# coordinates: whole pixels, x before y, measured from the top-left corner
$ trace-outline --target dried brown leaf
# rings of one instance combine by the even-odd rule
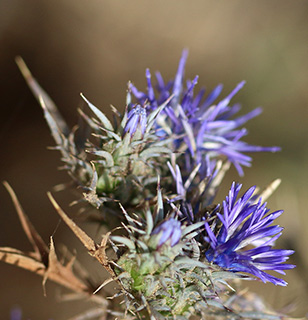
[[[37,260],[33,257],[33,253],[29,253],[29,254],[13,248],[5,247],[0,247],[0,260],[9,264],[14,265],[32,272],[42,276],[44,275],[46,268],[46,267],[42,262]]]
[[[21,222],[23,228],[27,236],[33,247],[34,252],[25,252],[9,247],[0,247],[0,260],[12,265],[20,267],[43,277],[43,287],[45,291],[45,284],[48,279],[57,283],[77,293],[85,295],[101,304],[103,300],[107,304],[106,300],[98,296],[92,296],[93,287],[87,285],[85,281],[83,281],[76,277],[73,270],[73,264],[74,258],[70,259],[66,265],[58,260],[55,250],[54,243],[52,237],[50,239],[50,247],[47,246],[33,226],[24,212],[14,192],[7,182],[3,182],[11,196]],[[86,274],[85,270],[82,274]]]
[[[56,210],[60,216],[77,237],[91,254],[95,252],[97,249],[95,242],[80,228],[77,226],[75,222],[68,217],[58,204],[53,197],[50,192],[48,192],[48,196],[51,202]]]
[[[32,92],[43,108],[45,107],[51,115],[54,120],[62,133],[67,136],[69,132],[69,129],[65,121],[59,112],[55,104],[42,87],[38,83],[31,73],[24,61],[20,56],[16,57],[16,62],[23,76]],[[42,105],[42,101],[44,102],[44,106]]]
[[[51,202],[60,216],[64,221],[86,248],[91,256],[95,257],[109,273],[116,280],[116,275],[111,267],[107,256],[105,251],[107,243],[109,238],[110,232],[105,235],[102,240],[100,245],[95,244],[95,243],[81,228],[77,226],[75,222],[68,217],[58,204],[50,193],[47,194]]]
[[[43,282],[43,287],[48,279],[55,281],[60,284],[76,292],[89,292],[89,287],[81,281],[74,275],[71,265],[69,264],[65,266],[60,263],[57,257],[55,250],[53,239],[54,238],[50,237],[49,261],[49,265],[44,275]]]
[[[11,187],[8,183],[9,182],[4,181],[3,183],[5,187],[9,193],[12,199],[14,205],[18,214],[20,221],[24,231],[34,250],[37,256],[37,259],[40,260],[47,266],[48,261],[47,263],[49,249],[40,236],[34,227],[25,213],[15,193]]]
[[[115,281],[117,277],[115,273],[111,267],[110,264],[108,257],[106,253],[106,248],[111,232],[108,232],[107,234],[103,236],[101,243],[97,250],[95,254],[95,256],[97,259],[105,268],[113,278]]]
[[[55,251],[53,241],[51,240],[49,255],[49,265],[47,268],[45,264],[35,258],[32,253],[26,253],[16,249],[7,247],[0,247],[0,260],[9,264],[17,266],[24,269],[32,272],[38,275],[43,276],[43,288],[47,280],[47,278],[63,286],[76,292],[89,294],[92,293],[92,288],[88,288],[88,286],[77,278],[74,274],[70,264],[65,266],[58,261]]]

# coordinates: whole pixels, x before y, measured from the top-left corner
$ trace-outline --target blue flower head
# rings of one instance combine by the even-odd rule
[[[138,104],[132,107],[128,113],[127,117],[127,121],[123,131],[123,135],[125,135],[128,131],[130,134],[131,138],[133,137],[139,126],[142,136],[143,136],[146,130],[147,118],[145,106],[142,106]]]
[[[159,247],[168,242],[170,242],[171,247],[175,246],[180,240],[182,235],[181,228],[181,223],[177,220],[173,218],[170,218],[159,225],[153,230],[152,235],[154,234],[158,234],[159,235],[158,246]]]
[[[271,282],[277,285],[284,286],[288,284],[283,280],[264,272],[271,270],[285,275],[284,270],[295,268],[293,264],[283,264],[294,251],[288,250],[272,249],[275,240],[279,238],[283,229],[279,225],[271,226],[272,222],[281,215],[283,211],[278,211],[268,214],[269,210],[266,207],[266,203],[261,204],[261,200],[254,204],[253,194],[256,187],[249,188],[244,195],[237,200],[241,185],[233,183],[228,195],[223,203],[223,214],[217,212],[217,216],[222,225],[217,234],[215,234],[214,227],[205,222],[205,226],[208,237],[205,239],[210,243],[210,247],[205,254],[207,259],[225,269],[236,272],[247,272],[259,278],[264,282]],[[250,245],[252,248],[245,248]]]
[[[160,73],[156,73],[157,84],[156,89],[157,95],[152,84],[150,71],[146,69],[147,89],[146,93],[139,91],[135,86],[130,83],[129,88],[138,101],[143,104],[147,101],[149,104],[148,110],[154,110],[169,98],[172,98],[164,109],[160,114],[156,128],[160,135],[163,133],[167,136],[175,136],[173,143],[174,149],[184,151],[185,166],[188,172],[197,165],[202,164],[200,171],[204,176],[209,176],[217,158],[227,158],[236,168],[240,175],[243,175],[243,171],[242,166],[250,166],[252,158],[244,153],[266,151],[275,152],[281,149],[277,147],[263,147],[251,145],[241,140],[247,134],[247,130],[241,127],[244,123],[260,114],[262,111],[260,107],[243,116],[235,117],[241,107],[237,104],[231,105],[230,102],[233,97],[243,86],[245,82],[239,83],[233,91],[226,97],[219,101],[217,100],[222,90],[223,86],[219,85],[205,97],[205,89],[201,89],[198,94],[194,95],[194,90],[198,81],[198,75],[191,81],[184,82],[184,72],[188,51],[184,50],[180,60],[177,72],[173,80],[165,83]]]

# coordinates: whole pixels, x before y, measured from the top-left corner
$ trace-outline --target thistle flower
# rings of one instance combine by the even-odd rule
[[[143,137],[146,130],[147,119],[146,114],[146,110],[145,106],[142,106],[138,104],[134,105],[128,113],[127,118],[128,118],[125,126],[123,131],[123,135],[127,133],[128,132],[130,133],[131,139],[133,137],[138,127],[139,127],[141,132],[142,136]]]
[[[272,249],[273,244],[280,236],[283,229],[279,225],[271,226],[272,222],[281,215],[283,211],[278,211],[268,214],[269,210],[266,207],[266,203],[261,204],[261,198],[255,204],[252,197],[256,187],[249,188],[244,195],[237,200],[242,185],[233,183],[226,199],[223,203],[223,214],[217,213],[218,218],[223,225],[216,236],[212,228],[206,221],[205,226],[208,235],[207,240],[210,244],[210,248],[205,253],[207,259],[225,269],[236,272],[247,272],[259,278],[264,282],[271,282],[277,285],[286,286],[287,282],[263,271],[272,270],[285,275],[284,270],[295,268],[293,264],[283,264],[294,251],[290,250],[286,250]],[[257,246],[251,249],[244,249],[249,245]]]
[[[95,257],[111,276],[96,289],[95,293],[114,280],[119,289],[113,297],[92,300],[100,304],[92,315],[106,318],[107,313],[120,319],[172,319],[185,320],[197,317],[201,319],[281,319],[280,315],[266,314],[267,309],[257,306],[256,298],[246,298],[235,290],[231,294],[229,281],[248,278],[247,272],[263,281],[285,286],[286,282],[266,272],[273,271],[284,274],[284,270],[291,269],[294,265],[284,263],[294,251],[272,249],[275,240],[281,236],[282,227],[270,225],[283,211],[270,212],[261,201],[261,196],[254,196],[255,187],[250,188],[241,198],[237,197],[242,186],[234,183],[221,207],[213,201],[225,173],[233,162],[240,175],[244,174],[241,166],[250,166],[251,159],[245,152],[268,151],[278,151],[277,147],[265,148],[247,144],[241,140],[248,131],[240,127],[262,111],[258,108],[241,117],[235,117],[240,105],[230,105],[230,101],[243,86],[244,82],[239,83],[229,95],[217,103],[223,85],[219,85],[204,99],[204,88],[194,97],[194,90],[198,81],[198,76],[191,81],[183,82],[187,51],[184,51],[174,80],[165,84],[160,74],[156,74],[158,83],[156,93],[152,85],[150,71],[146,69],[147,93],[140,92],[130,83],[126,101],[127,107],[123,115],[112,106],[115,121],[111,123],[104,113],[82,96],[95,117],[91,117],[80,111],[85,127],[77,136],[67,125],[52,101],[32,77],[24,64],[19,62],[28,84],[40,102],[58,148],[62,153],[66,168],[84,191],[83,198],[103,213],[103,222],[110,227],[99,245],[70,219],[49,194],[50,199],[58,213],[87,249],[90,254]],[[93,287],[75,277],[70,262],[64,266],[56,260],[52,237],[49,251],[22,211],[17,201],[16,206],[28,238],[35,245],[30,257],[9,248],[0,248],[1,257],[15,257],[6,262],[16,264],[15,255],[20,259],[31,258],[37,270],[46,270],[40,274],[51,278],[53,268],[60,273],[57,281],[80,294],[92,292]],[[49,263],[36,259],[42,248],[49,256]],[[12,320],[19,320],[21,313],[11,314]],[[87,273],[79,267],[83,279],[88,279]],[[139,102],[132,105],[131,92]]]
[[[147,85],[147,93],[141,92],[133,85],[129,83],[129,88],[138,101],[143,104],[146,100],[150,105],[148,110],[154,110],[162,103],[172,96],[172,98],[160,115],[156,121],[157,131],[166,136],[176,135],[173,141],[173,145],[174,149],[183,151],[185,155],[185,166],[188,172],[198,164],[202,164],[200,171],[204,177],[210,175],[210,172],[214,165],[213,161],[219,158],[226,158],[235,166],[239,174],[243,176],[243,171],[242,166],[250,166],[252,158],[244,153],[249,152],[259,152],[264,151],[275,152],[281,149],[277,147],[263,147],[251,145],[240,140],[247,134],[247,130],[240,127],[249,120],[257,116],[262,112],[261,108],[257,108],[246,115],[235,118],[233,117],[241,109],[238,104],[230,105],[230,102],[234,95],[242,88],[245,83],[244,81],[238,84],[234,90],[226,97],[220,101],[214,104],[221,92],[223,86],[219,85],[204,99],[205,89],[202,89],[195,97],[193,92],[198,80],[198,76],[195,77],[193,81],[187,81],[186,88],[183,84],[184,72],[188,51],[184,50],[178,66],[178,70],[174,79],[166,84],[164,82],[160,73],[156,73],[157,83],[157,98],[155,94],[151,81],[151,75],[149,69],[146,70]]]
[[[159,236],[158,243],[158,247],[160,247],[164,244],[166,243],[170,243],[171,248],[172,247],[178,243],[180,241],[182,232],[181,231],[181,223],[177,220],[173,218],[169,218],[171,219],[165,221],[159,225],[153,230],[152,235],[158,234],[157,235]]]

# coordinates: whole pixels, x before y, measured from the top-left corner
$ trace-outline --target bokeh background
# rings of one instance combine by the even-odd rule
[[[278,222],[287,228],[278,246],[297,249],[292,261],[300,266],[287,274],[289,286],[284,288],[256,283],[252,286],[277,308],[297,316],[307,314],[308,232],[307,192],[308,182],[308,118],[308,2],[304,0],[213,1],[205,0],[160,0],[156,1],[80,0],[0,0],[0,144],[1,156],[0,179],[9,181],[31,219],[46,241],[52,233],[57,244],[64,243],[78,250],[78,258],[89,264],[94,278],[101,279],[101,271],[57,216],[45,193],[58,183],[70,181],[67,174],[56,169],[61,165],[59,154],[46,148],[54,144],[38,104],[31,94],[14,61],[16,55],[22,56],[37,79],[54,100],[69,124],[74,125],[77,120],[77,107],[83,105],[78,93],[83,92],[92,102],[108,113],[110,103],[123,111],[127,81],[131,80],[141,89],[146,87],[144,73],[147,66],[153,71],[160,70],[167,80],[174,75],[183,48],[188,48],[190,53],[186,70],[187,79],[199,75],[199,88],[203,85],[210,89],[222,81],[225,85],[223,95],[227,95],[243,78],[248,83],[233,101],[242,103],[245,113],[260,105],[264,107],[264,113],[247,124],[250,134],[246,141],[267,146],[278,145],[283,148],[280,154],[255,154],[252,168],[245,169],[245,177],[241,180],[233,170],[225,180],[223,188],[227,190],[233,179],[242,181],[246,189],[252,185],[264,186],[277,177],[282,178],[282,185],[269,202],[271,210],[284,209],[285,213]],[[47,297],[43,296],[40,278],[26,271],[0,263],[0,319],[9,319],[9,310],[16,305],[22,308],[25,319],[67,319],[85,308],[84,304],[73,302],[58,302],[62,289],[52,283],[47,283]],[[0,185],[0,246],[8,246],[26,250],[31,249],[23,233],[8,194]],[[56,194],[56,198],[70,214],[74,214],[75,208],[68,208],[67,203],[76,197],[70,191]]]

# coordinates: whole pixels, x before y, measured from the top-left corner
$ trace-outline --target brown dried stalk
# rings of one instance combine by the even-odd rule
[[[9,247],[0,247],[0,260],[13,265],[23,268],[43,277],[43,282],[44,294],[45,292],[45,284],[48,279],[53,281],[67,288],[84,297],[86,296],[92,300],[98,303],[106,308],[108,303],[107,300],[99,296],[93,295],[94,289],[86,280],[76,276],[73,270],[73,266],[75,257],[72,257],[68,263],[63,264],[58,260],[52,236],[50,239],[49,247],[45,244],[41,237],[29,220],[10,185],[4,181],[4,185],[8,191],[16,208],[20,220],[24,231],[34,250],[30,252],[25,252]],[[85,270],[82,270],[83,274],[87,274]]]

